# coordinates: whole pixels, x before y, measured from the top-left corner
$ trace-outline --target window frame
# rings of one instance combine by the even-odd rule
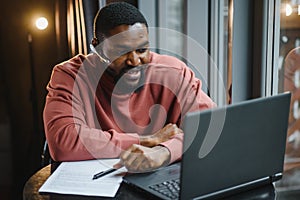
[[[184,45],[183,56],[187,65],[194,69],[196,76],[202,80],[203,86],[203,90],[209,94],[218,105],[224,105],[225,103],[226,95],[222,87],[226,86],[227,69],[224,69],[223,64],[220,60],[223,60],[220,48],[224,49],[220,40],[220,34],[216,34],[212,38],[209,33],[213,30],[217,29],[220,30],[220,27],[214,27],[211,30],[212,24],[216,23],[221,26],[219,13],[216,11],[211,14],[211,5],[209,0],[191,0],[187,1],[184,1],[183,12],[183,34],[186,35]],[[139,0],[138,2],[139,8],[146,18],[149,23],[149,26],[156,27],[166,27],[166,18],[165,20],[168,5],[168,1],[164,0],[159,1],[157,0],[147,1]],[[156,36],[154,37],[152,43],[157,44],[158,47],[165,45],[167,41],[164,35],[157,33],[151,33]],[[192,50],[196,49],[204,51],[198,48],[203,48],[209,56],[202,56],[199,60],[199,55]],[[210,70],[218,64],[223,67],[218,70]],[[219,0],[213,0],[215,5],[220,6]],[[211,52],[215,52],[212,57]]]

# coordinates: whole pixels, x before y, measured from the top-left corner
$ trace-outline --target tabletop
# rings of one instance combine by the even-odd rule
[[[47,165],[47,166],[41,169],[28,179],[24,187],[23,192],[23,200],[47,200],[51,199],[64,200],[85,200],[89,199],[93,200],[104,199],[129,199],[134,200],[151,199],[155,199],[154,197],[128,185],[124,183],[122,183],[115,197],[116,198],[98,197],[90,197],[74,195],[52,194],[39,194],[38,190],[43,184],[51,174],[51,165]],[[270,184],[266,186],[254,189],[231,196],[225,199],[230,200],[254,199],[283,200],[295,200],[300,198],[300,163],[297,164],[285,165],[285,171],[282,179],[274,184]]]

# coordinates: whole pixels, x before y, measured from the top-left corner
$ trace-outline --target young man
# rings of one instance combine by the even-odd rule
[[[195,77],[193,72],[182,62],[173,57],[154,53],[149,50],[150,46],[148,38],[148,25],[142,14],[132,5],[125,3],[113,3],[104,7],[97,13],[94,23],[94,38],[92,44],[93,53],[86,56],[79,55],[54,67],[51,78],[47,87],[48,93],[44,110],[44,126],[51,156],[55,161],[65,161],[95,159],[100,158],[114,158],[119,157],[121,161],[116,166],[123,165],[130,171],[143,172],[158,168],[180,159],[182,152],[182,145],[183,133],[179,127],[183,118],[187,112],[214,107],[216,105],[212,101],[201,89],[201,81]]]

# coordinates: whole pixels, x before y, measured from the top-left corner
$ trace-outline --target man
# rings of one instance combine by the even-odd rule
[[[44,110],[44,126],[51,156],[55,161],[65,161],[120,157],[120,163],[116,164],[116,168],[123,165],[131,172],[143,172],[155,169],[180,159],[182,152],[182,145],[183,133],[179,127],[183,118],[187,112],[214,107],[216,105],[212,101],[201,89],[201,83],[184,63],[173,57],[157,54],[149,50],[150,46],[148,38],[148,25],[142,14],[132,5],[125,3],[113,3],[104,7],[97,13],[94,23],[94,38],[92,44],[93,53],[86,56],[80,55],[56,66],[53,70],[51,78],[47,87],[48,93]]]

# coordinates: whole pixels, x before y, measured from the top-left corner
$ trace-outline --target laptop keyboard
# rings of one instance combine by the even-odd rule
[[[173,199],[178,199],[179,195],[180,185],[179,187],[180,179],[173,179],[175,180],[171,180],[167,181],[157,184],[149,186],[149,188],[160,193],[168,198]]]

